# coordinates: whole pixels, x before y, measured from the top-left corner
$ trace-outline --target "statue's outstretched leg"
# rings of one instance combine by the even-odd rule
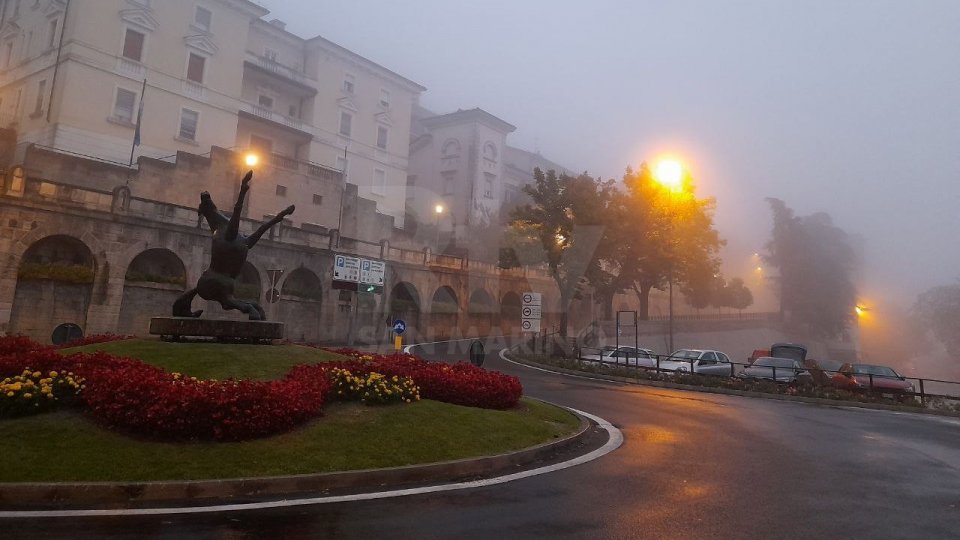
[[[268,230],[277,224],[283,221],[285,217],[292,214],[295,209],[295,205],[291,205],[282,211],[276,216],[267,222],[263,223],[256,231],[247,238],[247,247],[252,248]]]
[[[202,314],[202,310],[195,311],[191,311],[192,302],[197,293],[197,289],[195,288],[186,292],[175,301],[173,305],[173,317],[188,317],[197,318]]]
[[[237,300],[231,296],[219,301],[224,310],[238,310],[249,315],[249,320],[264,320],[264,316],[262,308],[255,304]]]

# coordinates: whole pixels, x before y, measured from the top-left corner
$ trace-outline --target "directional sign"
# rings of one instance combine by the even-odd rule
[[[366,284],[370,284],[382,286],[384,284],[385,268],[385,263],[381,261],[377,261],[361,259],[360,276],[360,282]]]
[[[398,319],[394,321],[393,330],[396,334],[401,335],[405,332],[406,326],[405,321]]]
[[[521,312],[522,318],[533,318],[538,319],[542,318],[542,312],[541,307],[537,306],[523,306]]]
[[[528,292],[522,294],[522,302],[524,306],[542,306],[542,298],[541,293]]]
[[[360,259],[356,257],[352,257],[341,255],[336,255],[334,269],[334,281],[360,282]]]

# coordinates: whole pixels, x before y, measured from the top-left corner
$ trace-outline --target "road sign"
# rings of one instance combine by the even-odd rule
[[[540,321],[539,319],[523,319],[521,325],[523,332],[530,332],[539,333],[541,328]]]
[[[542,297],[541,293],[528,292],[522,294],[522,302],[524,306],[542,306]]]
[[[385,263],[380,261],[361,259],[360,275],[359,278],[360,283],[369,284],[380,286],[384,286],[385,267]]]
[[[394,321],[393,330],[396,334],[401,335],[405,332],[406,326],[405,321],[398,319]]]
[[[522,306],[521,313],[522,317],[521,324],[521,329],[526,332],[540,332],[542,313],[542,297],[541,293],[531,292],[522,293]]]
[[[333,278],[335,281],[360,282],[360,258],[341,255],[335,255],[334,275]]]

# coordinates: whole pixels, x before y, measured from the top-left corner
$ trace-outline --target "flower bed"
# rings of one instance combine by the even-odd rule
[[[136,336],[128,335],[119,335],[108,333],[102,334],[94,334],[70,341],[57,346],[58,349],[64,349],[94,344],[95,344],[132,339]]]
[[[283,433],[321,414],[325,398],[354,399],[371,404],[418,401],[421,397],[461,405],[493,409],[514,408],[523,392],[518,378],[464,364],[451,365],[430,363],[411,355],[370,355],[350,350],[337,351],[353,359],[336,362],[295,366],[279,381],[201,380],[169,372],[135,359],[119,357],[102,352],[62,355],[50,347],[42,346],[21,337],[0,337],[0,372],[6,392],[0,394],[0,417],[49,410],[43,399],[62,404],[74,402],[86,407],[88,414],[105,427],[140,436],[165,440],[201,440],[236,441]],[[124,336],[101,336],[97,342],[112,341]],[[63,385],[62,400],[56,391]],[[54,397],[39,399],[53,392]]]

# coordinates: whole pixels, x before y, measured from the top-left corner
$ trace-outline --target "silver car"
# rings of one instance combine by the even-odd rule
[[[739,376],[745,379],[757,379],[770,380],[779,383],[808,385],[813,383],[812,375],[802,367],[799,361],[793,359],[769,357],[761,357],[743,371]]]
[[[666,371],[689,372],[711,375],[731,376],[733,372],[731,361],[727,355],[719,351],[714,350],[682,349],[673,353],[666,359],[660,361],[659,368]]]
[[[606,346],[600,352],[600,354],[587,354],[580,357],[581,360],[586,361],[601,362],[627,366],[650,367],[655,363],[654,359],[655,355],[652,350],[627,346],[622,346],[618,348],[613,346]]]

